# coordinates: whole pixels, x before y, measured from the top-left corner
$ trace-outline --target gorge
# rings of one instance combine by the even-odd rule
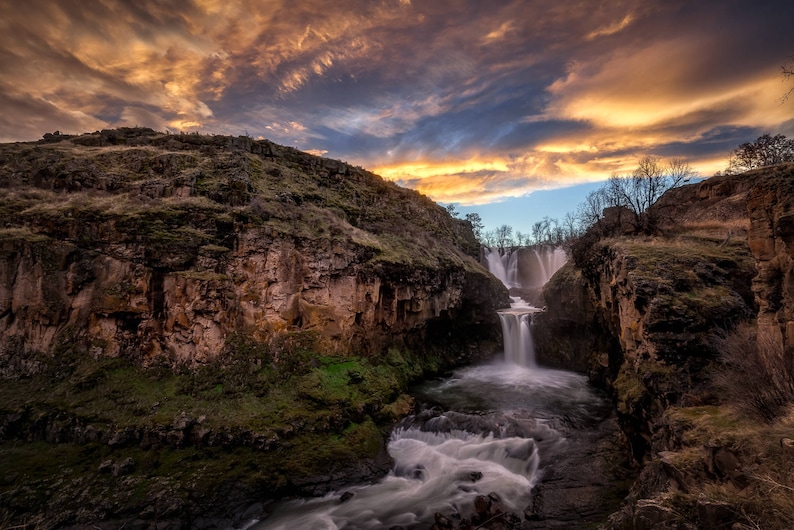
[[[625,471],[612,468],[621,456],[619,450],[602,446],[617,436],[617,426],[611,418],[607,397],[588,385],[586,377],[570,372],[537,367],[534,357],[528,319],[538,310],[516,296],[510,309],[499,310],[504,338],[504,357],[456,370],[447,377],[425,382],[412,391],[420,402],[419,411],[400,420],[391,433],[388,450],[395,467],[381,481],[327,494],[321,498],[293,500],[266,507],[270,515],[250,527],[259,530],[296,528],[431,528],[468,528],[494,522],[504,528],[531,527],[592,524],[601,520],[617,508],[625,489]],[[549,260],[537,259],[523,268],[539,279],[555,272],[548,267]],[[553,255],[558,269],[566,258],[561,249],[541,248],[532,255],[541,258]],[[599,476],[582,477],[582,465]],[[521,289],[521,278],[515,276],[513,288]],[[586,447],[598,438],[602,447]],[[500,267],[495,274],[504,282]]]
[[[784,528],[793,524],[791,453],[790,343],[792,339],[791,262],[794,166],[784,164],[670,189],[654,207],[663,221],[657,234],[628,233],[621,225],[597,225],[570,247],[566,264],[553,248],[482,253],[468,225],[417,193],[397,187],[360,168],[247,137],[172,135],[135,127],[0,146],[0,378],[0,526],[52,528],[188,528],[293,527],[301,519],[348,527],[464,528],[465,520],[511,528],[578,527],[585,523],[610,528]],[[267,504],[271,500],[301,497],[314,500]]]

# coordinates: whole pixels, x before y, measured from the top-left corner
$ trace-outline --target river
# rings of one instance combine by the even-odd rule
[[[536,366],[530,331],[533,309],[517,299],[512,309],[500,312],[505,340],[505,360],[463,368],[442,379],[427,382],[414,389],[414,395],[422,405],[419,413],[406,417],[394,427],[387,447],[395,467],[377,483],[353,487],[318,498],[282,501],[268,507],[269,516],[250,527],[257,530],[293,529],[298,528],[364,530],[396,527],[430,529],[437,512],[453,518],[471,516],[476,496],[497,493],[506,509],[521,516],[532,498],[533,487],[548,480],[547,502],[555,503],[544,516],[573,528],[580,522],[603,518],[612,508],[603,498],[619,499],[621,493],[602,495],[621,488],[609,475],[601,447],[602,439],[617,436],[614,421],[610,419],[611,407],[605,396],[589,385],[586,376]]]

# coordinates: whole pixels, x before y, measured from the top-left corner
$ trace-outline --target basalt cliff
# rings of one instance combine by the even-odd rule
[[[1,318],[2,348],[22,355],[4,356],[4,375],[36,371],[36,361],[24,362],[26,352],[50,352],[66,329],[95,356],[134,356],[144,363],[161,362],[188,366],[206,362],[222,353],[231,334],[241,334],[262,342],[282,330],[315,330],[334,351],[368,353],[380,351],[388,342],[439,321],[480,324],[493,319],[484,309],[504,301],[489,297],[490,279],[475,260],[479,250],[465,224],[448,216],[440,207],[411,191],[398,188],[361,169],[250,138],[161,135],[144,130],[112,131],[74,137],[50,136],[46,142],[3,146],[0,179],[3,195]]]
[[[794,165],[779,165],[737,175],[716,177],[669,191],[654,207],[664,221],[658,234],[640,236],[622,233],[619,225],[607,234],[589,233],[572,248],[573,258],[543,290],[548,310],[537,318],[535,338],[542,363],[581,370],[613,395],[626,446],[640,473],[622,509],[613,515],[606,527],[626,529],[719,528],[791,528],[794,524],[794,475],[791,464],[794,453],[794,382],[792,270],[794,251]]]
[[[232,524],[234,517],[256,517],[262,505],[247,508],[250,499],[297,492],[318,493],[338,485],[342,477],[377,475],[385,462],[382,428],[411,408],[406,386],[418,378],[491,352],[498,339],[495,309],[508,305],[507,292],[478,262],[479,247],[468,226],[422,195],[393,185],[360,168],[247,137],[160,134],[148,129],[119,129],[74,136],[48,134],[38,142],[0,145],[0,375],[2,382],[0,413],[0,524],[34,524],[41,528],[94,524],[196,528]]]

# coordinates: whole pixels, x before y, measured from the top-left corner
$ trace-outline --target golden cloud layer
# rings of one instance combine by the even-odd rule
[[[794,105],[780,106],[779,98],[784,92],[774,58],[761,65],[737,56],[754,50],[732,44],[743,35],[723,28],[728,18],[705,25],[692,10],[689,25],[670,18],[707,4],[618,0],[596,6],[583,0],[471,2],[467,8],[445,2],[343,0],[335,3],[238,0],[57,2],[30,0],[0,3],[0,141],[35,139],[48,130],[76,132],[121,125],[239,134],[244,131],[372,167],[385,177],[412,186],[440,201],[476,205],[543,189],[599,180],[631,168],[640,155],[662,149],[668,156],[685,156],[705,176],[725,167],[727,156],[707,147],[717,131],[733,129],[794,133]]]

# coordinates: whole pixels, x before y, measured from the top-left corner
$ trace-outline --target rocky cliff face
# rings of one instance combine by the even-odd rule
[[[669,192],[657,206],[668,218],[665,235],[639,238],[624,236],[592,244],[575,265],[565,266],[543,291],[548,307],[537,323],[536,346],[543,362],[589,372],[594,381],[608,388],[615,398],[619,420],[631,452],[643,470],[622,510],[611,519],[611,528],[719,527],[732,524],[785,524],[786,501],[770,497],[769,485],[786,485],[786,477],[774,472],[787,449],[768,437],[784,434],[788,420],[770,425],[739,415],[713,378],[725,369],[720,360],[726,343],[716,339],[741,322],[757,322],[758,336],[772,336],[783,345],[781,351],[790,352],[793,314],[790,292],[792,264],[790,221],[794,208],[792,181],[794,166],[784,165],[735,176],[717,177]]]
[[[572,268],[557,277],[544,294],[549,307],[537,327],[545,329],[539,338],[538,350],[546,350],[545,356],[556,350],[554,343],[543,342],[546,335],[556,336],[579,327],[564,346],[564,356],[575,359],[577,368],[587,368],[595,379],[615,391],[619,416],[636,460],[643,461],[651,445],[654,419],[666,408],[686,400],[685,395],[704,381],[703,369],[717,356],[709,342],[710,334],[752,316],[754,303],[749,286],[753,272],[753,263],[746,245],[739,242],[721,247],[718,241],[706,239],[671,242],[625,238],[599,243],[591,249],[585,271],[578,272]]]
[[[503,291],[469,254],[478,247],[464,225],[418,194],[392,185],[363,170],[261,141],[239,138],[161,135],[145,130],[121,130],[74,137],[49,136],[49,141],[2,146],[0,173],[4,226],[0,230],[0,349],[3,376],[36,371],[35,353],[49,353],[60,340],[79,341],[92,356],[132,356],[147,364],[196,365],[223,355],[229,337],[238,333],[265,343],[281,332],[316,330],[329,352],[377,354],[390,344],[419,338],[432,326],[447,327],[449,333],[473,328],[487,339],[494,309],[507,303]]]
[[[759,304],[758,326],[775,337],[782,343],[784,351],[790,352],[794,346],[794,182],[791,177],[793,169],[791,165],[773,167],[768,171],[754,173],[754,184],[747,198],[747,205],[750,223],[747,239],[756,261],[758,274],[753,281],[753,289]]]
[[[0,145],[0,502],[0,524],[57,527],[217,528],[238,525],[261,514],[263,499],[296,494],[321,494],[351,482],[370,480],[389,469],[383,429],[412,409],[412,398],[405,393],[412,381],[493,351],[500,337],[496,309],[509,304],[506,288],[477,263],[479,247],[468,225],[418,193],[397,187],[360,168],[250,138],[161,134],[145,129],[121,129],[77,136],[47,135],[41,142]]]

